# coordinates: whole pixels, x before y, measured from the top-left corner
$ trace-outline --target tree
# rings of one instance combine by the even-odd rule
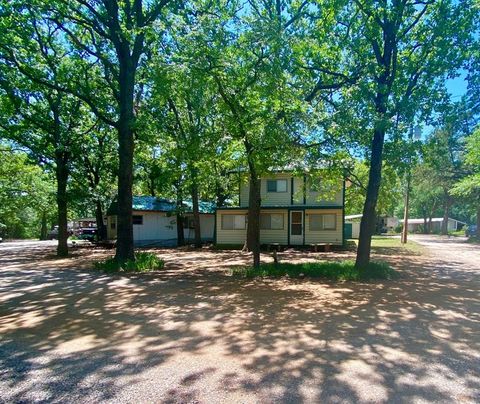
[[[88,105],[93,113],[105,123],[115,128],[118,135],[118,207],[116,260],[120,263],[134,259],[133,242],[132,203],[134,136],[137,130],[135,109],[140,106],[140,94],[143,88],[138,85],[138,72],[143,59],[155,37],[153,30],[159,20],[164,19],[169,0],[160,0],[148,2],[141,0],[118,2],[114,0],[91,1],[87,0],[51,0],[47,2],[36,1],[27,5],[20,1],[9,2],[1,7],[25,16],[25,10],[29,10],[28,21],[32,26],[39,20],[42,24],[53,23],[56,27],[56,35],[75,52],[77,58],[68,71],[67,80],[57,81],[32,69],[24,58],[25,53],[10,47],[10,56],[16,67],[34,81],[58,91],[73,95]],[[39,12],[32,13],[33,8]],[[105,96],[96,97],[100,93]],[[93,76],[99,80],[92,80]]]
[[[355,0],[345,6],[339,17],[348,29],[344,50],[361,70],[354,86],[341,92],[338,100],[352,110],[349,114],[359,119],[350,119],[359,129],[353,132],[360,145],[367,148],[370,167],[356,262],[357,268],[363,268],[369,263],[371,239],[375,226],[376,209],[381,183],[385,141],[400,136],[405,136],[415,119],[431,110],[443,87],[445,78],[455,74],[455,70],[461,66],[465,56],[463,51],[471,38],[470,28],[473,12],[468,5],[449,2],[413,2],[406,0],[379,3],[363,0]]]
[[[476,207],[477,237],[480,237],[480,156],[480,129],[477,128],[466,140],[466,144],[465,163],[468,170],[468,174],[454,185],[451,191],[452,194],[471,199],[475,203]]]

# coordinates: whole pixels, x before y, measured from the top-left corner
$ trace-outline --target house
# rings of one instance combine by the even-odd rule
[[[421,233],[425,231],[424,229],[425,221],[423,218],[408,218],[408,231],[414,233]],[[454,231],[461,230],[466,224],[466,223],[452,218],[448,218],[448,223],[447,227],[448,231]],[[440,233],[442,229],[442,225],[444,220],[443,218],[432,218],[430,231],[434,233]],[[427,227],[428,225],[431,219],[427,219]],[[403,218],[399,223],[403,224]]]
[[[363,214],[356,214],[352,215],[345,215],[345,238],[358,239],[360,231],[360,225]],[[375,232],[379,234],[383,233],[394,232],[400,221],[395,217],[385,215],[381,215],[376,218]]]
[[[275,170],[261,178],[260,243],[265,244],[277,243],[281,245],[307,245],[320,243],[343,244],[344,191],[345,185],[343,179],[331,180],[321,176],[321,172],[300,174],[294,171],[284,170]],[[218,207],[216,213],[216,243],[220,245],[244,245],[246,237],[249,191],[249,183],[243,177],[239,185],[239,207]]]
[[[135,246],[176,246],[178,241],[177,238],[177,206],[175,202],[167,199],[148,196],[134,196],[132,205],[133,213],[133,224],[134,242]],[[205,242],[213,242],[214,238],[215,220],[215,207],[213,203],[207,202],[199,202],[200,217],[201,239]],[[193,225],[192,205],[190,201],[183,202],[184,230],[185,242],[193,241],[195,236]],[[107,211],[107,236],[110,241],[116,239],[117,211],[117,204],[115,200]]]

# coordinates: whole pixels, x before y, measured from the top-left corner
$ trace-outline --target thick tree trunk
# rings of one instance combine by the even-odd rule
[[[98,199],[96,202],[96,217],[97,233],[97,237],[98,241],[102,241],[107,239],[107,229],[104,223],[103,216],[103,211],[101,203]]]
[[[47,225],[47,215],[45,211],[43,211],[42,214],[41,223],[40,236],[40,240],[46,240],[47,238],[47,234],[48,230]]]
[[[60,152],[56,159],[56,173],[57,189],[56,198],[58,214],[58,234],[57,257],[64,257],[68,256],[68,246],[67,242],[68,238],[68,222],[67,199],[67,186],[69,171],[66,162]]]
[[[253,162],[249,161],[250,180],[249,197],[248,222],[247,225],[247,249],[253,253],[253,266],[257,269],[260,265],[260,218],[261,196],[260,189],[261,185],[261,181],[257,173]]]
[[[371,161],[369,173],[369,178],[360,229],[359,241],[355,266],[360,269],[365,267],[370,263],[371,242],[372,236],[375,230],[376,215],[375,213],[381,181],[382,161],[382,157],[385,132],[384,123],[382,122],[375,127],[371,148]]]
[[[194,230],[195,236],[194,243],[196,248],[200,248],[202,244],[201,237],[200,215],[199,208],[199,203],[198,186],[196,182],[196,175],[192,176],[193,183],[191,187],[192,207],[193,214]]]
[[[177,246],[181,246],[185,245],[184,228],[184,220],[182,210],[182,198],[180,193],[181,192],[177,190],[177,198],[176,202],[177,210],[176,220],[177,226]]]
[[[135,120],[133,108],[134,104],[134,94],[135,68],[129,60],[120,61],[120,78],[119,83],[120,97],[119,102],[120,112],[118,124],[119,160],[118,183],[118,201],[117,230],[116,259],[119,264],[123,264],[128,260],[134,260],[134,248],[132,214],[132,204],[133,196],[132,192],[133,182],[134,131],[134,122]]]

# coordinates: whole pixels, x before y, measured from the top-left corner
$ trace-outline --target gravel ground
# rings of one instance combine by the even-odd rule
[[[403,274],[400,280],[375,283],[339,283],[305,280],[234,280],[218,270],[245,259],[240,253],[208,252],[197,253],[164,251],[168,272],[138,276],[107,276],[87,269],[90,263],[80,254],[73,259],[61,260],[51,259],[54,243],[5,243],[0,246],[0,402],[61,402],[264,403],[282,402],[363,403],[480,402],[480,248],[461,241],[429,237],[416,238],[426,249],[422,255],[408,254],[381,257],[395,264]],[[308,259],[287,251],[281,258]],[[106,253],[99,251],[96,256],[103,257]]]

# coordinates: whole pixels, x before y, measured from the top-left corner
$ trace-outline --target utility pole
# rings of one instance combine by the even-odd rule
[[[411,169],[412,159],[409,151],[409,158],[407,170],[405,201],[404,204],[404,212],[403,227],[401,237],[401,243],[406,244],[408,240],[408,227],[409,205],[410,194],[411,180]],[[421,129],[418,125],[414,129],[410,130],[409,136],[409,140],[408,145],[410,146],[414,137],[416,141],[419,140],[421,136]]]

